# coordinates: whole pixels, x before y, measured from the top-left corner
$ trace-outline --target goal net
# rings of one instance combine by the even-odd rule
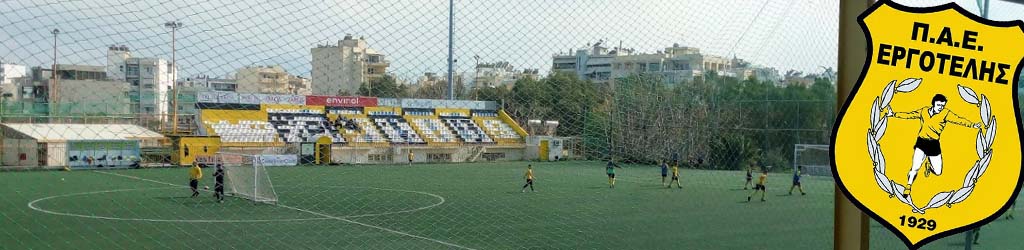
[[[215,156],[215,164],[219,164],[223,166],[225,171],[225,190],[226,194],[256,202],[271,203],[276,203],[278,199],[269,175],[266,170],[266,166],[259,159],[259,155],[252,155],[220,152]]]
[[[793,168],[800,166],[804,167],[803,173],[810,176],[821,176],[830,177],[832,176],[830,156],[830,149],[829,145],[813,144],[795,144],[793,154]]]

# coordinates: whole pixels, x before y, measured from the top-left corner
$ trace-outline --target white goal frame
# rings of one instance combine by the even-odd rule
[[[266,168],[259,159],[260,155],[256,155],[226,152],[217,152],[215,159],[214,166],[219,164],[224,166],[226,172],[225,194],[236,197],[250,200],[256,203],[261,203],[276,204],[278,201],[277,193],[269,176],[266,172]],[[252,190],[252,195],[245,194],[244,191],[240,193],[232,183],[238,180],[232,180],[229,168],[234,168],[243,167],[249,165],[253,167]],[[266,178],[266,184],[261,184],[261,178]],[[270,196],[259,196],[261,191]],[[227,165],[229,164],[240,164],[236,166]]]

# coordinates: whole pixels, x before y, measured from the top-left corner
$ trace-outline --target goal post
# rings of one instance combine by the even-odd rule
[[[803,173],[810,176],[819,176],[832,177],[831,164],[830,145],[816,144],[794,144],[792,167],[795,170],[799,165],[804,167]]]
[[[260,203],[275,203],[279,200],[266,168],[266,161],[260,159],[261,155],[256,155],[222,152],[218,152],[208,164],[210,166],[223,166],[225,173],[225,194],[249,200]]]

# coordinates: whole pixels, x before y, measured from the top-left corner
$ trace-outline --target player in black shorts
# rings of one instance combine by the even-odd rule
[[[750,163],[746,171],[746,181],[744,186],[744,190],[746,190],[749,188],[748,187],[752,186],[752,172],[754,168],[755,164],[756,163]]]
[[[199,195],[198,186],[199,181],[202,177],[202,171],[198,163],[193,162],[191,167],[189,171],[189,185],[191,189],[192,193],[191,197],[196,197]]]
[[[763,167],[762,168],[762,173],[757,184],[756,184],[754,188],[754,192],[749,195],[747,201],[749,202],[751,199],[751,197],[759,192],[761,192],[761,201],[763,202],[767,200],[765,200],[766,188],[765,183],[766,185],[767,172],[768,172],[767,168]]]
[[[606,165],[606,172],[608,177],[609,187],[610,188],[614,188],[615,184],[615,168],[621,168],[620,166],[616,164],[613,160],[609,159]]]

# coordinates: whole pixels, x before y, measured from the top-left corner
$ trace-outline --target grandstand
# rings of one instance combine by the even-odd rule
[[[399,99],[362,97],[272,95],[268,94],[243,94],[231,92],[210,91],[197,93],[199,135],[218,136],[223,150],[232,151],[254,152],[260,148],[277,147],[288,144],[329,144],[321,154],[330,154],[330,163],[353,163],[392,162],[411,150],[428,152],[422,161],[474,161],[485,152],[503,152],[505,157],[487,157],[488,160],[522,160],[526,133],[508,114],[495,108],[496,103],[480,101],[451,101],[420,99]],[[388,148],[398,148],[406,150],[380,150]]]

